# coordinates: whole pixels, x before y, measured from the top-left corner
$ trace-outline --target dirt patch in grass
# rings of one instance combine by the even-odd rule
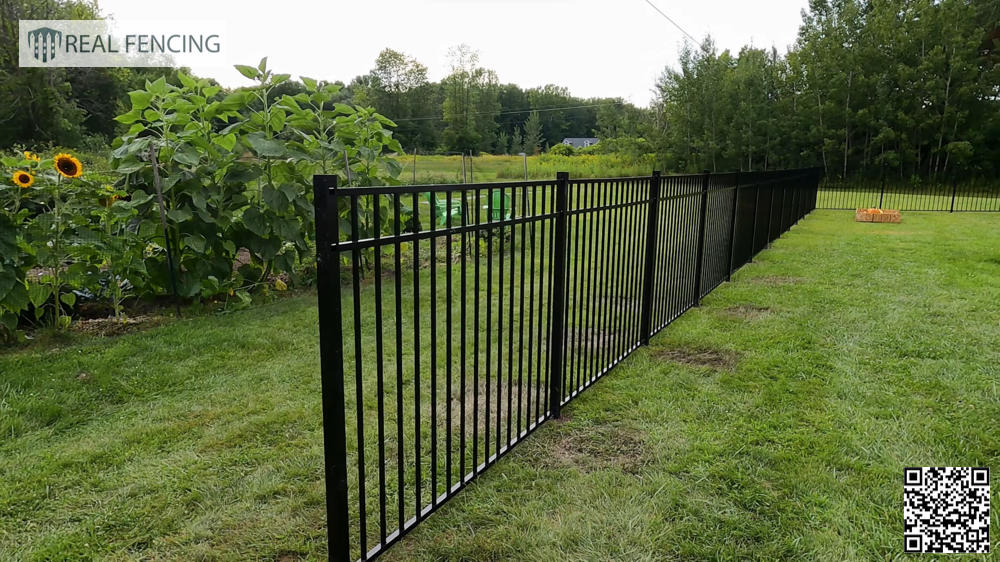
[[[661,350],[654,353],[655,357],[659,359],[696,367],[705,367],[718,370],[731,370],[738,364],[741,358],[740,354],[730,351],[703,349],[674,348]]]
[[[798,277],[786,276],[779,276],[776,275],[772,276],[763,276],[750,279],[751,282],[768,286],[779,286],[796,284],[804,282],[804,279]]]
[[[570,329],[570,341],[575,349],[583,349],[592,350],[601,349],[614,346],[616,338],[616,334],[595,327],[589,328],[582,327],[577,329]]]
[[[767,316],[771,314],[771,309],[768,307],[762,307],[751,304],[745,304],[743,305],[732,306],[725,309],[725,313],[731,317],[745,319],[756,319]]]
[[[132,332],[151,328],[162,324],[166,318],[159,316],[144,316],[127,317],[123,322],[112,318],[98,318],[77,320],[72,326],[75,331],[86,334],[104,337],[116,336]]]
[[[628,474],[636,474],[651,461],[651,456],[648,452],[646,444],[640,433],[630,428],[601,426],[590,431],[568,428],[551,452],[551,462],[563,466],[572,466],[586,472],[610,468],[617,468]]]

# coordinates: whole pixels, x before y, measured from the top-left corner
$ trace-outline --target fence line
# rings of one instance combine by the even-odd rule
[[[827,180],[818,188],[817,209],[850,210],[861,208],[879,208],[906,211],[979,212],[1000,212],[1000,188],[972,184],[960,185],[956,183],[915,186],[888,183],[884,180]]]
[[[329,544],[331,560],[369,560],[378,556],[546,421],[560,415],[560,409],[715,288],[816,206],[818,169],[769,172],[710,174],[602,179],[573,179],[561,172],[555,180],[455,185],[338,188],[336,176],[315,176],[319,316]]]

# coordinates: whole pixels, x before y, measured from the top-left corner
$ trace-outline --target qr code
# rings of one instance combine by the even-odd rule
[[[990,517],[990,496],[989,469],[982,467],[926,467],[922,468],[904,468],[904,518],[905,552],[924,553],[990,553],[989,525]]]

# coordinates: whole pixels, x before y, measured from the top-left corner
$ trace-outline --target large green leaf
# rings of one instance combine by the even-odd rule
[[[177,76],[182,85],[186,88],[194,88],[197,84],[196,80],[191,77],[182,71],[178,71]]]
[[[163,95],[167,93],[168,89],[168,85],[166,81],[165,77],[161,76],[151,83],[148,79],[146,82],[146,89],[154,94]]]
[[[269,185],[265,185],[262,190],[262,197],[266,205],[276,212],[278,213],[282,213],[288,208],[288,201],[285,195],[280,191],[274,188]]]
[[[134,123],[141,118],[142,115],[141,110],[134,109],[126,113],[116,116],[114,119],[119,122],[125,124],[130,124]]]
[[[17,312],[26,309],[29,303],[29,293],[28,288],[24,282],[18,281],[11,289],[2,301],[3,306],[10,310]]]
[[[269,123],[272,129],[275,133],[279,133],[283,130],[285,125],[286,115],[284,111],[279,109],[272,109]]]
[[[184,222],[191,219],[193,216],[192,212],[187,209],[183,208],[178,208],[170,210],[166,213],[169,218],[175,222],[179,223]]]
[[[285,155],[285,148],[283,144],[276,140],[268,138],[264,132],[256,132],[246,136],[247,142],[258,156],[267,157],[280,157]]]
[[[279,189],[285,196],[289,202],[293,202],[300,197],[300,193],[298,188],[294,185],[290,184],[282,184]]]
[[[0,214],[0,260],[9,256],[17,256],[17,232],[13,222],[5,215]]]
[[[200,160],[200,156],[197,150],[192,146],[185,144],[180,144],[175,150],[172,158],[179,163],[194,166],[198,164]]]
[[[259,74],[258,70],[250,66],[242,65],[233,65],[241,74],[250,79],[257,79]]]
[[[206,249],[207,243],[205,237],[200,234],[196,234],[192,235],[189,235],[184,238],[185,245],[198,253],[204,253]]]
[[[277,219],[272,222],[275,233],[285,241],[292,241],[299,237],[301,231],[299,222],[294,220],[284,219]]]
[[[37,308],[41,308],[47,300],[52,295],[52,287],[48,285],[44,285],[36,283],[31,283],[28,288],[28,294],[30,302]]]
[[[2,303],[13,288],[18,282],[16,274],[14,269],[10,267],[6,268],[0,267],[0,303]]]
[[[153,94],[149,92],[141,90],[137,90],[128,93],[132,104],[133,111],[146,109],[150,104],[153,97]]]
[[[240,120],[233,123],[222,129],[219,133],[221,135],[226,135],[237,130],[241,126],[246,123],[246,120]]]
[[[237,143],[237,139],[235,133],[227,133],[229,134],[218,135],[214,136],[212,140],[213,142],[228,151],[232,151]]]
[[[5,312],[0,307],[0,328],[4,328],[10,333],[16,331],[18,320],[18,315],[13,313]]]
[[[259,210],[254,207],[249,207],[243,214],[242,221],[249,231],[259,236],[264,237],[269,233],[268,225],[266,220]]]
[[[191,191],[191,196],[193,204],[200,210],[205,210],[207,205],[205,190],[196,189]]]

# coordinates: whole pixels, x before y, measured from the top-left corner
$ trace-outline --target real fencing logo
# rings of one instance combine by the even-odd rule
[[[226,23],[205,21],[130,21],[100,20],[19,20],[19,66],[26,67],[229,67],[225,49]]]
[[[46,27],[41,27],[28,32],[27,35],[28,46],[34,59],[43,63],[47,63],[55,58],[58,49],[62,48],[62,32]]]

